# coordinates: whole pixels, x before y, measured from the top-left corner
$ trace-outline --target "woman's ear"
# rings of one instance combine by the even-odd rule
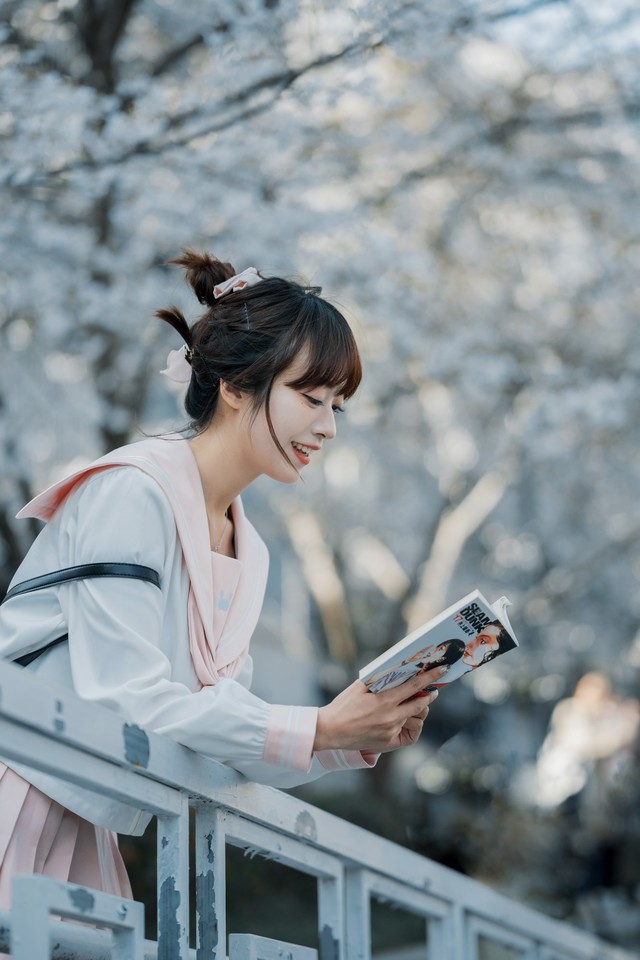
[[[219,382],[219,396],[230,408],[238,410],[244,406],[246,397],[245,393],[229,383],[221,379]]]

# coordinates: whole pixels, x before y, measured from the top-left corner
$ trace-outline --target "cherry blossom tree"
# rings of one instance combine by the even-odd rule
[[[174,340],[151,318],[155,308],[177,300],[194,313],[177,273],[165,264],[184,245],[206,247],[238,266],[305,277],[342,306],[356,328],[366,361],[366,381],[340,426],[340,439],[294,494],[260,483],[253,507],[258,526],[290,557],[300,557],[299,577],[283,599],[307,589],[323,630],[315,635],[341,681],[391,641],[477,585],[491,597],[509,593],[522,648],[438,702],[443,732],[456,716],[498,718],[481,756],[502,797],[518,779],[504,756],[515,749],[520,770],[533,763],[554,704],[589,670],[603,671],[622,696],[632,694],[640,666],[638,520],[633,506],[640,483],[637,418],[640,360],[638,286],[638,12],[625,0],[599,6],[586,0],[404,0],[391,4],[373,0],[227,0],[214,5],[203,0],[0,0],[0,135],[2,139],[0,358],[1,558],[7,582],[35,531],[11,518],[25,500],[70,465],[139,435],[182,423],[173,399],[155,375]],[[509,743],[499,732],[514,721]]]

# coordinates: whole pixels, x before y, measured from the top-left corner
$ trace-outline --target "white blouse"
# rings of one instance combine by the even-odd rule
[[[80,696],[109,707],[129,721],[178,741],[194,750],[229,765],[253,780],[284,788],[312,780],[331,770],[371,766],[374,757],[354,751],[326,751],[312,755],[318,708],[270,705],[250,692],[252,662],[248,656],[236,677],[221,677],[214,685],[202,686],[195,673],[189,649],[187,617],[189,579],[171,505],[156,480],[134,467],[124,466],[94,474],[71,493],[40,534],[13,579],[14,583],[77,564],[116,560],[147,565],[160,573],[161,588],[143,581],[120,578],[89,579],[63,584],[11,599],[0,607],[0,654],[10,660],[67,632],[71,639],[39,657],[27,668],[40,678],[73,689]],[[151,817],[125,804],[92,793],[44,774],[10,763],[15,770],[56,801],[94,823],[124,833],[141,834]],[[220,602],[217,616],[225,616],[224,570],[237,579],[233,559],[212,554],[213,574]]]

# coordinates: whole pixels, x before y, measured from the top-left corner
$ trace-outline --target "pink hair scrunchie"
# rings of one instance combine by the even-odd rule
[[[176,383],[186,384],[190,382],[192,370],[191,366],[186,357],[187,347],[185,343],[180,349],[170,351],[167,358],[165,369],[160,371],[161,375]]]
[[[263,278],[259,276],[257,269],[254,267],[249,267],[240,273],[235,275],[214,287],[214,298],[218,299],[231,292],[238,291],[257,284],[261,282]]]

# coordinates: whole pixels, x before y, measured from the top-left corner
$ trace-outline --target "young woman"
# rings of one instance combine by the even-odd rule
[[[185,347],[170,354],[166,375],[188,383],[185,404],[191,423],[187,434],[144,440],[113,452],[50,488],[20,512],[48,521],[14,578],[14,583],[80,565],[118,562],[143,565],[159,573],[159,583],[120,577],[83,578],[12,597],[0,607],[0,651],[10,660],[51,645],[26,667],[42,678],[72,688],[82,697],[110,707],[131,722],[166,735],[261,782],[287,787],[318,777],[329,770],[373,766],[377,754],[416,742],[434,694],[416,695],[440,674],[437,669],[373,697],[358,680],[323,708],[267,704],[250,692],[252,666],[247,647],[261,609],[267,571],[267,549],[244,514],[239,493],[261,474],[292,484],[336,432],[336,416],[358,387],[362,372],[355,340],[343,316],[313,289],[279,278],[262,278],[253,267],[237,274],[230,264],[186,250],[178,260],[205,312],[191,327],[176,307],[157,313],[184,338]],[[8,906],[11,875],[38,871],[121,895],[131,894],[113,831],[140,834],[150,819],[136,810],[29,769],[0,763],[0,905]],[[68,633],[69,642],[52,643]]]

